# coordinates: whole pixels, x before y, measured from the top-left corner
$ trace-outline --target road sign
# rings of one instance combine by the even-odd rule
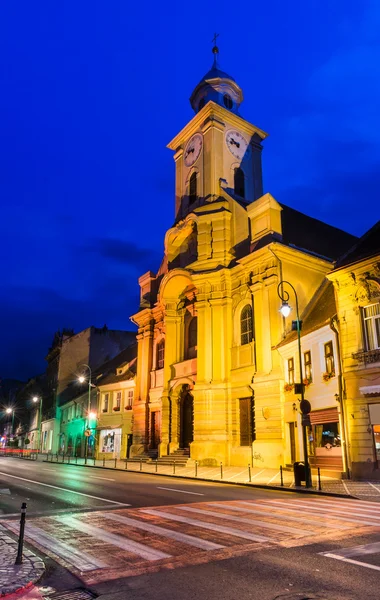
[[[90,429],[86,429],[84,432],[84,434],[86,437],[90,437],[92,434]]]
[[[309,426],[310,428],[311,424],[310,415],[308,414],[302,414],[301,422],[302,426]]]
[[[300,403],[300,409],[302,414],[305,415],[309,414],[311,410],[311,405],[309,401],[305,399],[302,399]]]

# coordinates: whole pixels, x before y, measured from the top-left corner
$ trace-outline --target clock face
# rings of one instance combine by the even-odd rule
[[[198,158],[201,152],[203,143],[203,138],[201,134],[197,133],[189,140],[184,153],[184,161],[186,166],[189,167],[193,165]]]
[[[234,157],[240,160],[246,155],[250,152],[250,147],[248,143],[244,137],[237,131],[233,130],[229,130],[226,134],[226,144],[229,150]]]

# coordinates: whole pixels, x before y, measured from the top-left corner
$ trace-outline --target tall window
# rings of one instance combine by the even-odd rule
[[[190,204],[194,203],[197,199],[197,173],[195,172],[194,171],[190,177],[189,186],[189,204]]]
[[[365,338],[366,350],[370,351],[371,350],[380,349],[380,303],[376,303],[363,308],[363,318],[364,324]]]
[[[332,341],[325,343],[324,348],[325,363],[326,369],[326,373],[330,375],[335,375],[335,366],[334,362],[333,345]]]
[[[288,383],[292,385],[294,384],[295,380],[294,357],[287,360],[288,372]]]
[[[250,446],[255,439],[254,407],[252,398],[247,398],[239,399],[239,406],[240,428],[240,446]]]
[[[234,173],[234,193],[242,198],[245,198],[245,184],[244,173],[242,169],[240,168],[235,168]]]
[[[117,392],[116,393],[115,404],[115,408],[119,410],[120,410],[121,405],[122,393],[123,392],[119,391]]]
[[[132,408],[134,395],[134,390],[132,389],[130,390],[128,390],[127,398],[127,402],[126,406],[128,410],[129,409]]]
[[[306,351],[304,354],[304,364],[305,378],[309,380],[309,382],[312,382],[312,368],[311,355],[311,351]]]
[[[194,358],[197,354],[197,317],[193,317],[189,323],[188,332],[187,354],[187,358]]]
[[[108,412],[109,406],[109,393],[105,393],[103,397],[103,407],[102,412]]]
[[[240,317],[241,341],[241,345],[249,344],[253,339],[253,314],[251,305],[248,304],[242,309]]]
[[[157,365],[156,369],[162,369],[164,366],[164,358],[165,346],[165,342],[163,339],[158,343],[157,348],[157,360],[156,365]]]

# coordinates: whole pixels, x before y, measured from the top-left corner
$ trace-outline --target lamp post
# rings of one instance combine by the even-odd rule
[[[92,386],[92,371],[89,365],[84,364],[80,366],[87,368],[89,373],[88,380],[88,397],[87,414],[86,425],[85,430],[89,429],[90,422],[90,418],[94,416],[91,412],[91,388],[96,386]],[[88,437],[86,434],[85,439],[85,463],[87,463],[88,451]],[[83,384],[86,380],[85,376],[82,375],[78,377],[78,381]]]
[[[42,452],[42,433],[41,429],[42,425],[42,409],[43,399],[42,397],[34,396],[32,399],[33,403],[35,403],[35,404],[39,402],[38,415],[38,421],[37,425],[38,429],[38,446],[37,450],[41,450],[39,451]]]
[[[307,402],[304,397],[303,372],[302,363],[301,340],[301,322],[299,318],[299,312],[298,297],[295,288],[290,282],[283,280],[278,285],[277,291],[279,298],[283,301],[280,310],[281,314],[285,317],[289,316],[291,309],[288,303],[289,297],[289,293],[283,289],[284,284],[290,287],[294,292],[296,307],[296,320],[293,324],[293,328],[297,331],[300,382],[301,406],[303,413],[302,421],[304,420],[304,410],[303,408]],[[307,426],[302,422],[302,431],[303,447],[305,470],[305,484],[307,488],[311,487],[310,467],[309,466],[307,442]]]
[[[6,414],[12,414],[11,430],[10,437],[11,435],[13,440],[14,421],[14,409],[13,409],[9,407],[5,410]]]

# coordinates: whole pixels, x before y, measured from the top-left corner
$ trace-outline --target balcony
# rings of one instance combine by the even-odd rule
[[[159,388],[163,386],[163,379],[164,369],[157,369],[150,372],[151,380],[151,388]]]
[[[172,374],[171,379],[176,379],[193,375],[197,375],[197,358],[195,357],[180,362],[172,365],[171,370],[172,368]]]
[[[357,360],[359,364],[360,363],[365,365],[380,362],[380,348],[378,349],[366,351],[363,350],[352,354],[352,358]]]

